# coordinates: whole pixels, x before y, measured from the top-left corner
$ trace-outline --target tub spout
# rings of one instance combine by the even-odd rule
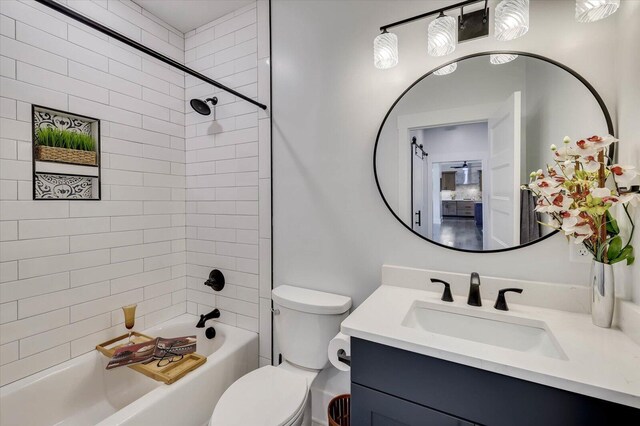
[[[195,327],[200,328],[204,328],[205,326],[205,322],[210,319],[219,318],[220,316],[220,312],[217,308],[205,315],[200,315],[200,319]]]

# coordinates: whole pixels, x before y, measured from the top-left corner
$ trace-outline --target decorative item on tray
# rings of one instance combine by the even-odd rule
[[[125,326],[128,331],[129,338],[128,339],[130,345],[132,342],[131,338],[132,330],[135,324],[135,313],[137,304],[127,305],[122,307],[125,322]]]
[[[116,349],[111,359],[105,369],[112,369],[118,367],[142,363],[147,364],[157,360],[157,367],[163,367],[175,362],[182,360],[186,354],[194,353],[196,350],[196,335],[171,338],[158,338],[140,343],[124,345]]]
[[[592,320],[595,325],[607,328],[611,326],[615,301],[613,264],[624,261],[629,265],[634,262],[634,252],[631,243],[634,231],[634,224],[628,209],[629,204],[636,205],[640,199],[640,195],[633,193],[621,193],[619,185],[629,187],[638,174],[633,166],[617,164],[610,165],[608,153],[611,144],[618,141],[611,136],[593,136],[574,143],[566,136],[561,147],[551,146],[554,156],[555,165],[547,165],[546,171],[540,170],[531,173],[529,184],[522,187],[532,191],[537,198],[535,210],[548,218],[548,222],[543,224],[563,232],[568,238],[573,237],[576,244],[582,243],[593,257],[589,282],[592,293]],[[621,229],[613,213],[616,207],[626,223]]]

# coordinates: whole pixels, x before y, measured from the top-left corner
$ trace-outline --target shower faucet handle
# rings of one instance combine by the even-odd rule
[[[442,280],[434,278],[429,279],[433,283],[439,283],[444,285],[444,290],[442,295],[441,300],[447,302],[452,302],[454,301],[450,288],[450,284]]]

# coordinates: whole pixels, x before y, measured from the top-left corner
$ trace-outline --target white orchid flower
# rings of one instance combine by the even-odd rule
[[[629,193],[627,194],[623,194],[618,197],[619,202],[624,204],[629,203],[633,206],[636,206],[640,204],[640,194],[634,193]]]
[[[560,184],[554,180],[550,178],[541,178],[543,179],[538,179],[531,184],[530,186],[533,191],[540,194],[548,196],[554,195],[560,192],[562,188]]]
[[[620,184],[624,186],[629,186],[630,183],[636,178],[638,174],[634,166],[612,165],[610,169],[614,176],[615,181]]]
[[[557,193],[548,197],[540,197],[538,201],[538,205],[535,210],[542,213],[561,213],[570,210],[571,205],[573,204],[574,200],[570,197],[561,193]]]
[[[605,187],[606,188],[592,188],[590,192],[593,197],[602,199],[607,197],[611,197],[612,194],[610,189]]]
[[[607,147],[613,143],[618,141],[619,140],[615,138],[611,135],[607,135],[603,137],[597,136],[592,136],[586,140],[593,144],[593,147],[599,150]]]
[[[584,170],[592,173],[596,172],[600,169],[601,165],[601,164],[597,159],[595,155],[589,155],[585,156],[580,156],[579,161],[582,165]],[[605,161],[606,163],[606,158]]]

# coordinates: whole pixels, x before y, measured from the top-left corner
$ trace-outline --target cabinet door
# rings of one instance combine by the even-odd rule
[[[372,389],[352,383],[351,388],[352,392],[351,409],[351,424],[361,426],[427,426],[431,425],[438,426],[472,426],[474,424],[418,404],[412,403]]]

